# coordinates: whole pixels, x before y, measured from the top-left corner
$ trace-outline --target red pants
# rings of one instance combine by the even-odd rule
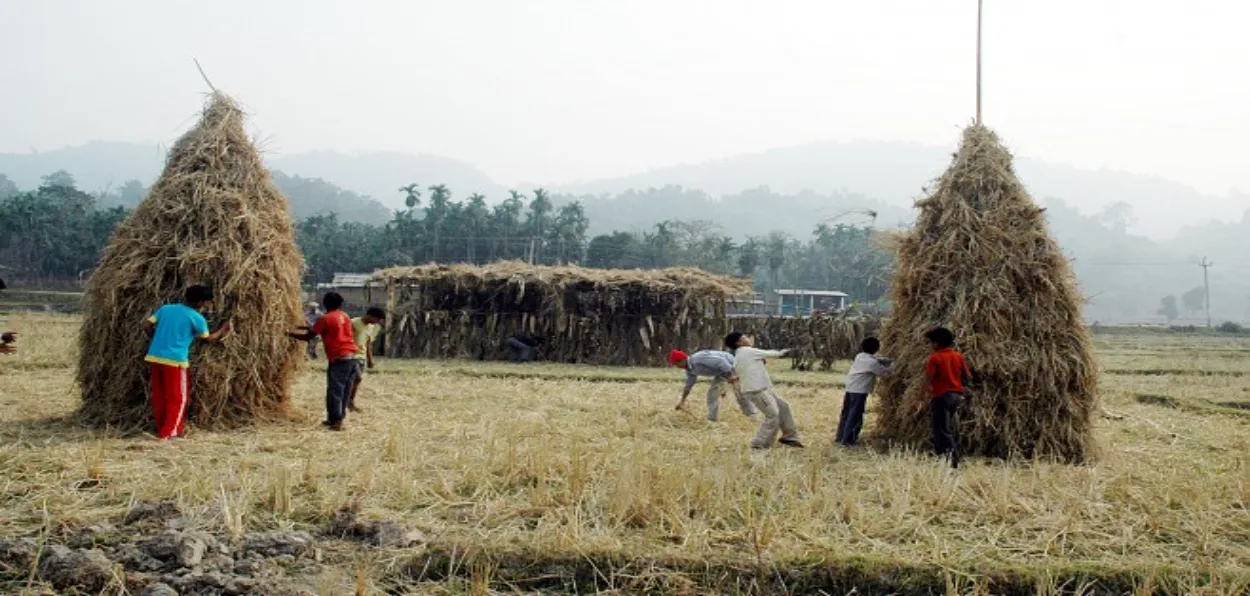
[[[165,439],[181,435],[185,425],[186,409],[189,397],[189,370],[185,368],[155,363],[150,363],[151,373],[151,396],[158,438]]]

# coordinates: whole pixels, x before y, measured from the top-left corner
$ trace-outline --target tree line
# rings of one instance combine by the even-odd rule
[[[539,188],[528,195],[515,191],[493,206],[480,193],[458,200],[446,185],[421,186],[414,183],[399,188],[405,207],[393,212],[388,222],[378,224],[348,220],[331,211],[297,219],[297,239],[307,263],[306,282],[329,281],[335,272],[367,272],[390,266],[430,262],[482,264],[510,258],[549,265],[573,264],[596,268],[654,268],[692,266],[716,273],[754,278],[759,289],[784,287],[843,290],[859,301],[875,301],[885,296],[893,266],[891,254],[876,244],[870,227],[818,224],[810,238],[800,239],[783,232],[735,238],[710,220],[663,220],[643,229],[613,231],[588,238],[590,222],[580,201],[555,198]],[[5,275],[34,280],[76,280],[90,270],[118,224],[149,190],[136,183],[93,194],[78,190],[71,175],[62,171],[45,176],[37,189],[22,191],[0,174],[0,263]],[[293,203],[301,202],[303,193],[289,193]],[[324,190],[318,190],[318,204],[328,196]]]

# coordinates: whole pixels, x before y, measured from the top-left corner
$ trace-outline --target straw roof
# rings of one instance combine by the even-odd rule
[[[553,266],[533,265],[518,261],[502,261],[483,266],[463,264],[442,265],[436,264],[390,268],[376,272],[371,279],[388,283],[400,282],[424,285],[451,282],[463,287],[472,288],[503,283],[543,286],[558,290],[574,287],[601,289],[632,287],[643,288],[658,292],[686,293],[724,297],[746,294],[752,292],[752,283],[749,279],[717,275],[695,268],[672,268],[653,270],[591,269],[573,266]]]

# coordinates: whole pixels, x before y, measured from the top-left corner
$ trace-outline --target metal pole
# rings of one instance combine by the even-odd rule
[[[1210,296],[1208,270],[1213,264],[1206,259],[1208,258],[1204,256],[1200,265],[1203,269],[1204,275],[1204,294],[1205,308],[1208,328],[1212,328],[1212,321],[1210,311]]]
[[[975,121],[977,125],[981,124],[982,118],[982,13],[983,0],[978,0],[977,27],[976,58],[976,114]]]

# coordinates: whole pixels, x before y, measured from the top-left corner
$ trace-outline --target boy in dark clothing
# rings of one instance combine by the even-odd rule
[[[506,344],[511,354],[511,358],[513,362],[528,362],[534,360],[535,349],[538,343],[537,338],[524,334],[520,334],[507,339]]]
[[[356,357],[358,348],[354,341],[351,318],[341,309],[345,300],[338,293],[330,292],[325,295],[322,302],[326,312],[310,327],[301,325],[299,333],[288,333],[294,340],[309,341],[320,335],[329,364],[327,371],[327,390],[326,397],[327,419],[323,424],[333,431],[341,431],[352,388],[359,376],[360,371]]]
[[[928,360],[925,369],[931,392],[930,410],[934,449],[937,455],[951,458],[952,467],[958,467],[957,437],[952,421],[964,401],[964,384],[971,376],[964,356],[953,349],[954,341],[953,333],[949,329],[938,327],[928,332],[925,337],[930,343],[933,351]]]

